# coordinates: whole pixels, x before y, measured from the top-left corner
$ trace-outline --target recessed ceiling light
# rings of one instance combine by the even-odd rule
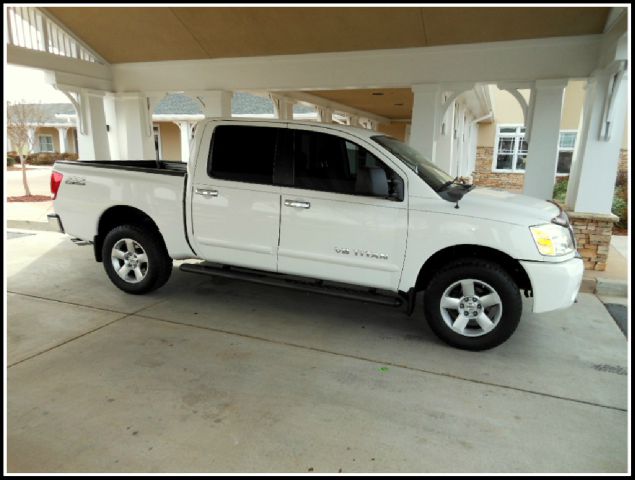
[[[385,94],[382,92],[373,92],[372,95],[377,96],[382,96]]]

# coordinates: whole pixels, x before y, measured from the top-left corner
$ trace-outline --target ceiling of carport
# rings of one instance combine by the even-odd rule
[[[377,88],[375,89],[325,90],[305,92],[322,98],[381,116],[395,120],[410,119],[412,115],[413,97],[412,89],[406,88]]]
[[[481,8],[423,7],[370,7],[356,8],[334,7],[98,7],[50,7],[44,8],[105,59],[112,63],[200,59],[368,50],[433,46],[592,34],[602,33],[610,8],[574,6],[570,7],[489,7]]]

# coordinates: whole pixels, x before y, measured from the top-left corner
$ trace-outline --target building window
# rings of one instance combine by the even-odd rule
[[[42,152],[54,152],[53,137],[50,135],[39,135],[39,151]]]
[[[524,138],[525,132],[525,127],[513,125],[506,126],[498,126],[497,132],[496,149],[494,157],[494,171],[524,173],[526,164],[528,145]],[[570,171],[577,131],[561,131],[559,140],[558,153],[557,173],[563,175],[568,175]]]
[[[575,131],[561,131],[560,134],[558,154],[557,173],[559,174],[568,175],[570,172],[577,132]]]
[[[524,172],[525,168],[527,152],[527,143],[524,139],[525,127],[521,126],[499,126],[497,133],[497,146],[494,158],[495,158],[494,171],[517,172]]]

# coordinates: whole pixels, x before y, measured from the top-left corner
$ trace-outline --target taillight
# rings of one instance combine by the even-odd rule
[[[50,184],[51,189],[52,199],[55,200],[61,183],[63,178],[63,174],[55,171],[53,171],[51,175],[51,179]]]

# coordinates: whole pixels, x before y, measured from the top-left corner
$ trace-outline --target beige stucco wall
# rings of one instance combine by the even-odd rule
[[[52,137],[54,149],[55,152],[59,152],[60,150],[58,130],[53,127],[41,127],[36,129],[36,135],[35,150],[39,151],[39,135],[51,135]]]
[[[178,126],[171,122],[158,122],[154,125],[158,125],[160,130],[161,145],[162,151],[162,159],[166,160],[181,161],[180,140],[180,131]]]
[[[492,122],[486,123],[481,121],[478,126],[477,146],[482,147],[493,147],[494,145],[496,133],[496,123]]]
[[[61,153],[76,153],[75,142],[76,144],[75,135],[75,127],[68,127],[66,134],[67,141],[66,142],[67,147],[66,152],[60,152],[60,146],[58,129],[54,127],[40,127],[36,129],[36,144],[35,146],[36,150],[39,149],[39,135],[51,135],[53,139],[54,152]]]
[[[585,96],[585,81],[570,81],[566,87],[561,120],[561,130],[577,130],[579,126],[580,117]]]

